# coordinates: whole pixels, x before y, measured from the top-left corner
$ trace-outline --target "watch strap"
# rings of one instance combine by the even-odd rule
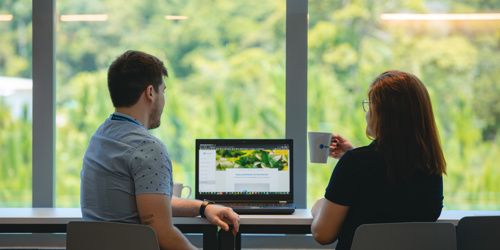
[[[215,202],[213,201],[209,201],[211,200],[204,199],[204,200],[201,205],[200,208],[199,212],[201,217],[204,218],[206,218],[205,214],[205,210],[206,206],[210,205],[211,204],[215,204]]]

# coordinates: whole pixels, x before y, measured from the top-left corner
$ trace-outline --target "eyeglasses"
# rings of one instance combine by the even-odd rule
[[[366,112],[368,112],[369,108],[369,100],[364,99],[362,102],[363,110]]]

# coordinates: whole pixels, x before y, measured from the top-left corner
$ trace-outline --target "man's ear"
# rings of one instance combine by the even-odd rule
[[[144,94],[145,94],[146,99],[152,101],[154,101],[154,96],[153,98],[154,94],[154,89],[152,85],[149,85],[146,89]]]

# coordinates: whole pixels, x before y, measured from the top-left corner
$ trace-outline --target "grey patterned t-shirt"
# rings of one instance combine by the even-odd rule
[[[136,202],[135,194],[155,193],[164,194],[171,196],[173,183],[172,178],[172,165],[165,146],[159,139],[151,135],[145,127],[136,119],[127,115],[115,112],[101,125],[91,139],[83,160],[83,167],[81,171],[81,206],[83,219],[95,221],[110,221],[134,223],[140,223]]]

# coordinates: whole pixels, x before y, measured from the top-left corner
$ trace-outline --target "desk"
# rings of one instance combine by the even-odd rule
[[[203,249],[228,249],[232,248],[241,249],[241,233],[296,234],[309,234],[312,221],[312,217],[309,209],[297,209],[295,213],[291,215],[240,215],[240,233],[234,238],[231,233],[219,231],[219,242],[217,242],[217,228],[207,222],[207,220],[200,217],[173,217],[172,222],[184,233],[203,233]],[[66,226],[69,221],[77,220],[81,220],[81,212],[80,208],[0,208],[0,233],[62,233],[66,232]],[[445,222],[451,222],[456,225],[461,218],[467,216],[477,216],[500,215],[500,211],[454,210],[443,210],[441,215],[438,221]]]
[[[65,233],[68,221],[82,220],[81,208],[0,208],[0,233]],[[203,249],[217,249],[217,227],[211,224],[205,219],[199,217],[173,217],[172,222],[182,233],[203,233]]]
[[[241,234],[263,233],[268,234],[311,234],[310,227],[313,219],[309,209],[297,209],[294,214],[288,215],[240,215],[240,232],[237,236],[233,237],[231,233],[220,231],[218,235],[220,249],[241,249]],[[479,216],[500,215],[500,211],[458,210],[443,210],[440,217],[438,218],[438,222],[451,222],[456,226],[461,218],[467,216]]]

